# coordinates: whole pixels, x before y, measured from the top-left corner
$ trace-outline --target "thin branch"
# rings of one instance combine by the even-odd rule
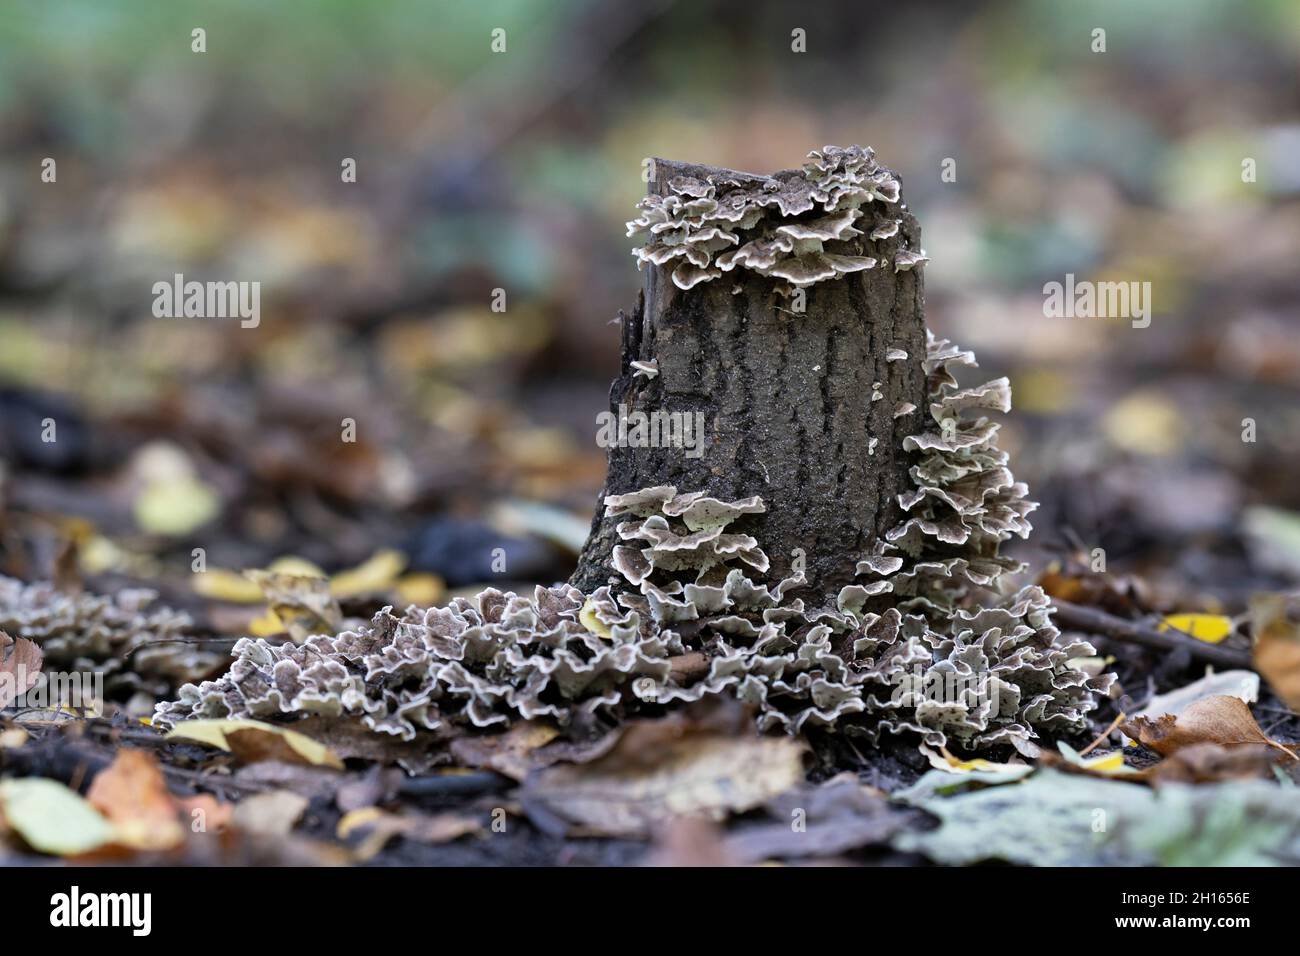
[[[1159,631],[1140,622],[1125,620],[1096,609],[1079,606],[1053,598],[1056,609],[1055,622],[1057,626],[1095,634],[1119,641],[1141,645],[1151,649],[1164,651],[1185,650],[1194,658],[1226,668],[1255,669],[1250,653],[1203,642],[1177,631]]]

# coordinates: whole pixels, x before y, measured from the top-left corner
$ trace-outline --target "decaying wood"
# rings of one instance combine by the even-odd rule
[[[684,292],[673,284],[666,267],[647,266],[642,293],[631,315],[623,315],[621,368],[610,392],[610,410],[703,412],[706,441],[702,456],[691,458],[678,447],[610,447],[604,496],[672,484],[680,491],[704,490],[727,501],[760,495],[768,510],[734,526],[755,536],[771,559],[773,580],[788,574],[798,553],[804,554],[809,587],[800,593],[807,602],[832,603],[839,588],[852,580],[857,557],[867,552],[877,537],[900,521],[896,495],[909,486],[902,438],[917,427],[914,415],[909,427],[893,415],[903,403],[925,409],[923,281],[921,271],[874,268],[806,288],[805,312],[797,314],[773,281],[741,268]],[[608,563],[620,518],[606,519],[599,505],[572,584],[588,591],[608,582],[615,573]],[[657,176],[650,189],[662,191],[674,176],[753,178],[752,174],[656,159]],[[920,249],[920,228],[901,200],[890,212],[903,219],[896,242]],[[631,362],[657,362],[658,374],[651,378],[636,374]],[[890,349],[906,351],[906,360],[886,361]]]

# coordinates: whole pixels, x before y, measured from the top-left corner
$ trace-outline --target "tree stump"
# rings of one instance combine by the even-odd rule
[[[812,607],[833,603],[838,590],[854,578],[856,560],[901,519],[896,495],[910,487],[902,438],[917,431],[926,408],[924,297],[920,260],[920,227],[901,199],[895,174],[868,159],[857,173],[871,196],[853,217],[845,211],[854,196],[836,201],[816,201],[828,185],[816,167],[764,175],[657,159],[648,195],[667,198],[670,206],[702,201],[762,203],[763,219],[750,227],[751,212],[730,233],[732,251],[748,242],[758,251],[749,260],[762,268],[763,238],[837,233],[844,238],[824,241],[822,257],[806,239],[792,244],[806,258],[766,275],[752,267],[718,269],[726,254],[712,258],[705,280],[679,256],[647,265],[643,289],[631,314],[622,314],[622,364],[610,392],[610,411],[704,413],[703,453],[694,458],[681,447],[609,447],[604,497],[664,484],[729,500],[760,496],[767,511],[745,517],[744,530],[756,537],[771,559],[773,578],[785,577],[801,556],[808,585],[799,592]],[[571,583],[585,591],[621,581],[609,562],[621,518],[606,517],[600,505]],[[859,269],[863,256],[876,260],[872,267],[809,282],[818,271],[830,272],[822,260]],[[845,152],[830,148],[813,154],[826,167]],[[633,362],[657,365],[657,375],[638,374]],[[825,222],[856,219],[856,230]]]

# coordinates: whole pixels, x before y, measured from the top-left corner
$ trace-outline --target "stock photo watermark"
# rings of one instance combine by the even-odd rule
[[[1106,281],[1076,280],[1074,273],[1067,273],[1064,282],[1052,281],[1043,285],[1043,315],[1050,318],[1115,318],[1130,319],[1133,328],[1147,328],[1151,323],[1152,294],[1150,281]]]
[[[239,319],[242,328],[256,328],[260,323],[260,301],[261,283],[257,281],[186,281],[183,274],[176,273],[171,281],[163,280],[154,283],[152,287],[154,298],[152,310],[156,318],[202,318]]]
[[[681,448],[688,459],[698,459],[704,454],[704,441],[705,417],[703,412],[657,410],[649,413],[630,409],[624,404],[619,404],[617,411],[605,411],[597,415],[597,445],[604,449],[617,447],[634,448]]]

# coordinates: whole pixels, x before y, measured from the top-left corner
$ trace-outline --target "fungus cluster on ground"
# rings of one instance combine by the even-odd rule
[[[158,695],[169,693],[180,683],[214,672],[220,667],[224,656],[202,648],[190,640],[193,623],[188,614],[155,604],[156,593],[146,589],[124,589],[109,597],[82,591],[65,591],[45,582],[28,584],[0,575],[0,629],[12,637],[32,640],[42,648],[46,670],[103,674],[105,694],[119,699],[136,690]]]
[[[899,497],[907,518],[855,564],[862,581],[843,588],[834,607],[808,607],[798,595],[803,579],[764,580],[769,561],[755,538],[734,527],[765,508],[759,497],[730,502],[664,485],[606,499],[607,515],[624,516],[612,562],[623,580],[587,595],[567,585],[536,589],[530,597],[490,589],[435,609],[383,610],[364,626],[292,645],[240,640],[227,676],[182,689],[178,700],[160,706],[154,721],[163,726],[188,718],[328,716],[355,720],[372,730],[407,740],[444,736],[459,726],[490,728],[542,717],[589,732],[595,723],[715,694],[729,694],[754,707],[760,729],[799,733],[810,727],[831,727],[878,742],[882,734],[913,734],[923,747],[971,750],[1006,744],[1031,752],[1037,735],[1079,732],[1110,676],[1092,677],[1070,663],[1095,652],[1085,642],[1060,643],[1045,593],[1031,585],[1007,597],[998,593],[998,578],[1019,565],[998,553],[1003,540],[1030,532],[1024,485],[1014,481],[995,442],[997,427],[984,417],[963,418],[969,409],[1008,408],[1008,387],[1001,379],[975,389],[959,389],[948,367],[974,364],[972,355],[932,338],[925,361],[935,428],[905,440],[917,454],[912,490]]]

